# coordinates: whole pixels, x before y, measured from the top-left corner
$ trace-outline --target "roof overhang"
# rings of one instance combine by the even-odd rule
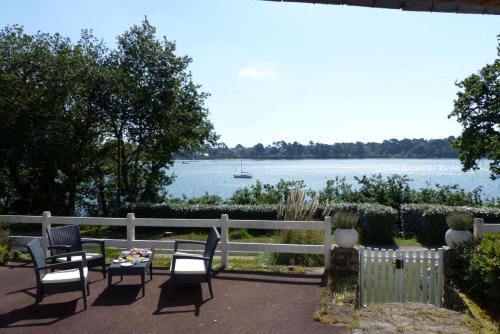
[[[408,11],[418,11],[437,12],[456,13],[479,14],[487,14],[500,15],[500,0],[455,0],[451,1],[445,0],[437,0],[433,1],[425,0],[267,0],[265,1],[291,2],[312,3],[358,6],[379,8],[400,9]]]

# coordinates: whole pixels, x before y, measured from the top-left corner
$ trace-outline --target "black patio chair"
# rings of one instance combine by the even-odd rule
[[[100,253],[92,253],[86,252],[86,259],[88,268],[94,268],[100,265],[103,277],[106,278],[105,251],[104,241],[100,240],[81,240],[80,230],[78,225],[68,225],[66,226],[51,228],[47,228],[47,232],[50,246],[48,248],[51,252],[52,257],[55,259],[54,262],[63,262],[76,260],[67,256],[62,256],[63,253],[83,251],[83,245],[93,244],[98,245],[100,249]]]
[[[220,235],[217,229],[214,226],[210,231],[206,242],[190,240],[175,240],[174,247],[174,252],[171,264],[171,287],[178,283],[188,283],[207,282],[211,296],[213,299],[213,294],[211,282],[212,270],[212,260],[217,246],[220,239]],[[204,253],[201,255],[178,252],[178,247],[182,244],[196,244],[205,245]]]
[[[46,294],[60,292],[74,291],[81,290],[84,302],[85,311],[87,308],[87,301],[86,297],[89,293],[88,276],[88,271],[85,256],[85,252],[81,251],[68,253],[64,254],[73,258],[78,258],[78,260],[56,263],[47,263],[54,257],[46,257],[39,240],[35,239],[26,245],[32,259],[34,266],[37,284],[37,290],[35,302],[38,305]]]

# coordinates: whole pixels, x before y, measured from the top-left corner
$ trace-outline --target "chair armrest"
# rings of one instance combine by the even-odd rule
[[[101,254],[104,256],[105,256],[105,249],[104,240],[82,240],[82,245],[87,244],[95,244],[99,245]]]
[[[35,268],[36,271],[48,269],[70,269],[81,268],[86,267],[86,263],[85,265],[82,261],[68,261],[68,262],[49,264],[48,264],[44,266]]]
[[[182,239],[176,239],[174,243],[174,252],[176,252],[178,247],[178,245],[183,244],[191,244],[206,245],[206,242],[204,241],[186,240]]]
[[[54,260],[61,257],[66,257],[70,260],[71,256],[81,256],[82,260],[70,261],[69,260],[65,263],[78,262],[82,262],[84,267],[88,266],[87,265],[86,256],[86,252],[84,251],[79,251],[75,252],[72,252],[59,254],[54,256],[50,256],[46,257],[46,260]]]
[[[66,252],[70,252],[71,250],[71,246],[67,245],[54,245],[52,246],[47,246],[48,250],[54,250],[61,249],[65,251]]]
[[[65,254],[71,252],[71,246],[67,245],[53,245],[55,246],[50,246],[46,247],[51,251],[52,256],[48,257],[47,258],[47,259],[52,258],[52,262],[54,263],[56,262],[56,258],[61,257],[62,254]],[[57,252],[53,252],[53,250],[56,250],[59,249],[63,250],[63,252],[58,254]],[[70,261],[70,259],[68,256],[67,261]]]

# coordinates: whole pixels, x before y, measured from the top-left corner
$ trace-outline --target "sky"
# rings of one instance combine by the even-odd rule
[[[232,147],[238,144],[250,146],[260,143],[266,145],[282,140],[306,144],[310,141],[324,143],[381,141],[392,138],[442,138],[460,134],[460,126],[455,119],[448,119],[458,89],[454,84],[496,59],[497,36],[500,32],[500,16],[417,12],[344,6],[271,2],[255,0],[159,0],[155,1],[103,0],[70,1],[64,0],[40,1],[17,0],[0,3],[0,26],[21,24],[27,33],[44,32],[59,33],[76,41],[82,28],[89,28],[110,47],[115,47],[116,36],[142,21],[145,16],[157,29],[158,36],[177,42],[177,55],[187,55],[194,59],[190,67],[194,82],[202,86],[201,90],[211,94],[206,102],[216,133],[220,135],[220,141]]]

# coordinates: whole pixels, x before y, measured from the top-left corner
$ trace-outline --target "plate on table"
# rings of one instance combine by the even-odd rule
[[[125,259],[113,259],[113,261],[111,262],[116,263],[122,263],[126,261]]]
[[[127,267],[132,266],[135,264],[128,262],[123,262],[125,263],[121,263],[122,268],[123,267]]]

